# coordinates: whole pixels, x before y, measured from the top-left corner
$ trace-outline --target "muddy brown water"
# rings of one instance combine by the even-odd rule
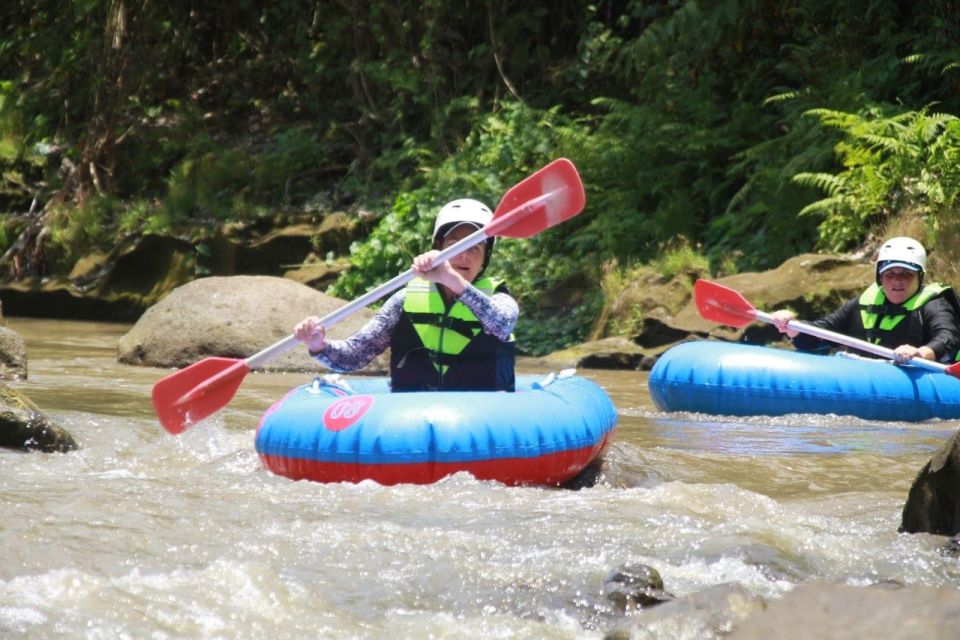
[[[286,390],[311,378],[304,374],[250,374],[226,410],[179,436],[170,436],[157,425],[149,400],[151,386],[168,371],[118,365],[115,344],[128,325],[12,318],[7,323],[28,342],[29,380],[15,384],[80,441],[79,452],[47,455],[0,450],[0,636],[27,638],[300,638],[599,638],[620,620],[602,596],[604,576],[623,563],[644,563],[660,571],[667,590],[678,596],[733,582],[764,598],[775,598],[802,582],[861,585],[887,581],[936,586],[957,585],[958,563],[937,553],[942,537],[897,534],[901,508],[916,472],[957,428],[957,422],[887,423],[832,416],[732,418],[659,412],[650,402],[645,372],[582,371],[609,391],[620,416],[599,485],[577,491],[531,487],[511,488],[459,474],[429,486],[293,482],[265,471],[253,448],[254,431],[261,413]],[[525,367],[524,373],[550,373]]]

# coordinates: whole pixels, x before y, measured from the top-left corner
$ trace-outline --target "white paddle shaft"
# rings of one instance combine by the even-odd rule
[[[434,259],[435,266],[443,263],[489,238],[492,234],[487,233],[487,227],[493,227],[495,231],[507,229],[512,224],[535,211],[537,207],[561,192],[563,189],[555,189],[530,200],[490,221],[484,228],[479,229],[447,248],[440,251]],[[320,319],[319,324],[326,329],[388,294],[400,288],[417,276],[411,268],[404,272]],[[246,366],[251,370],[297,347],[301,343],[293,334],[245,359]]]
[[[796,320],[792,320],[786,324],[787,328],[825,340],[884,357],[891,360],[895,360],[894,350],[875,344],[828,330],[815,325]],[[910,364],[930,370],[947,373],[947,365],[915,356],[909,360]],[[772,315],[763,311],[755,310],[756,319],[767,323],[774,324]]]

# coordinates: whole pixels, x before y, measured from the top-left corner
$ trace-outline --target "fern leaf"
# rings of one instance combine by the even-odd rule
[[[802,186],[813,187],[820,189],[831,196],[835,196],[841,192],[845,187],[846,183],[844,179],[833,174],[827,173],[802,172],[794,175],[791,181]]]
[[[828,216],[834,212],[843,202],[842,197],[830,197],[813,202],[807,205],[800,210],[797,215],[799,217],[805,217],[811,215],[817,215]]]
[[[769,96],[762,101],[762,106],[767,106],[778,103],[790,101],[800,96],[802,94],[797,91],[788,91]]]
[[[817,108],[805,111],[802,115],[818,118],[823,125],[841,129],[847,129],[863,121],[860,117],[853,114],[835,110],[823,108]]]
[[[908,153],[908,146],[898,139],[874,134],[863,134],[861,138],[875,147],[879,147],[892,154],[899,155],[914,155]]]

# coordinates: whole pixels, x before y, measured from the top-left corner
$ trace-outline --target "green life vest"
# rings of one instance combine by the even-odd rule
[[[955,301],[956,296],[950,286],[939,283],[931,283],[926,285],[909,299],[898,306],[888,302],[881,286],[874,283],[863,292],[859,299],[860,318],[866,333],[866,339],[875,344],[887,342],[888,346],[894,342],[901,344],[922,344],[922,325],[919,312],[927,302],[942,295],[948,299],[960,316],[960,309]],[[889,339],[893,334],[897,334],[898,339]],[[908,317],[907,326],[900,326]]]
[[[456,301],[447,312],[446,306],[436,284],[422,278],[416,278],[408,284],[403,309],[411,319],[415,330],[426,348],[436,354],[443,354],[434,359],[434,365],[441,374],[445,374],[449,366],[446,356],[456,356],[463,352],[473,339],[482,332],[482,325],[470,309],[460,301]],[[474,282],[473,286],[486,295],[490,297],[501,282],[485,277]]]
[[[874,283],[860,295],[859,303],[862,323],[868,334],[868,339],[875,343],[880,340],[870,337],[871,332],[876,333],[876,328],[880,331],[892,331],[909,313],[921,308],[930,300],[943,294],[949,287],[939,283],[932,283],[927,285],[908,300],[899,305],[892,305],[888,302],[881,286]],[[886,315],[881,312],[895,309],[902,310],[894,315]],[[882,317],[878,327],[876,321]]]

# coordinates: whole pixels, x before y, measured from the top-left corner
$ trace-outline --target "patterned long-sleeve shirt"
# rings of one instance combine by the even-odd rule
[[[393,331],[401,319],[405,297],[405,289],[392,295],[376,314],[357,332],[345,340],[330,340],[314,357],[321,365],[338,372],[352,371],[363,367],[389,347]],[[470,309],[482,325],[484,332],[504,341],[509,339],[519,315],[519,306],[510,294],[502,292],[487,296],[471,284],[466,287],[458,300]]]

